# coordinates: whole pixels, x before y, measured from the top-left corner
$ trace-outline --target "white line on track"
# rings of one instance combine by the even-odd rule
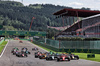
[[[8,42],[4,48],[0,56],[0,59],[4,53],[5,50],[9,42],[9,39]]]

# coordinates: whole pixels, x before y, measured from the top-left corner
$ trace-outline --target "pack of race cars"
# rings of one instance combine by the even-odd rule
[[[56,53],[49,51],[51,52],[43,52],[45,53],[38,51],[34,53],[35,58],[44,59],[48,60],[46,61],[51,60],[56,60],[57,62],[60,61],[64,61],[68,60],[66,61],[74,60],[78,60],[79,58],[79,56],[77,55],[65,53],[61,53],[61,54]]]
[[[29,55],[30,53],[26,47],[23,47],[20,52],[19,50],[16,46],[15,48],[13,48],[11,52],[12,54],[17,56],[18,57],[28,57],[28,53]]]
[[[49,51],[51,52],[41,52],[37,50],[39,49],[35,47],[31,49],[33,50],[31,51],[35,51],[34,55],[36,59],[37,58],[42,59],[46,59],[47,61],[52,60],[56,60],[57,62],[62,61],[67,61],[74,60],[78,60],[79,58],[79,56],[77,55],[65,53],[56,53]],[[18,57],[28,57],[28,54],[31,54],[26,47],[23,47],[20,52],[19,50],[16,46],[15,48],[13,48],[11,52],[12,54],[17,56]]]
[[[13,55],[16,55],[17,57],[28,57],[28,54],[31,54],[31,52],[28,51],[28,49],[25,47],[22,48],[20,52],[19,49],[17,47],[14,47],[11,51],[11,52]],[[34,48],[32,48],[32,51],[35,51],[39,49],[35,47]],[[34,49],[34,50],[33,50]]]

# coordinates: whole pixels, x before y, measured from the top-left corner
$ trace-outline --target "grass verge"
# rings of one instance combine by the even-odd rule
[[[7,43],[9,41],[3,41],[2,45],[1,43],[0,46],[0,55],[3,49]]]
[[[93,61],[97,61],[100,62],[100,54],[95,54],[95,58],[87,58],[87,54],[91,54],[89,53],[74,53],[75,55],[79,55],[80,59],[84,59]]]
[[[72,53],[79,56],[80,57],[80,59],[91,60],[91,61],[97,61],[100,62],[100,54],[95,54],[95,58],[87,58],[87,54],[90,54],[90,53]],[[55,52],[56,51],[50,50],[50,49],[44,47],[39,45],[35,44],[36,46],[39,46],[41,48],[45,49],[45,50],[47,50],[47,51],[52,51],[52,52]],[[62,52],[58,52],[58,53],[62,53]],[[64,52],[63,52],[64,53]]]

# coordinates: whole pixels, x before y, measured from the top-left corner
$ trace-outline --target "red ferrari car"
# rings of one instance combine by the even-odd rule
[[[63,61],[67,60],[70,61],[70,56],[62,54],[63,55],[61,55],[57,57],[57,61]]]

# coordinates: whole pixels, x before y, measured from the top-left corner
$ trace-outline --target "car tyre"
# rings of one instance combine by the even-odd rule
[[[57,58],[57,62],[61,61],[59,60],[61,59]]]

